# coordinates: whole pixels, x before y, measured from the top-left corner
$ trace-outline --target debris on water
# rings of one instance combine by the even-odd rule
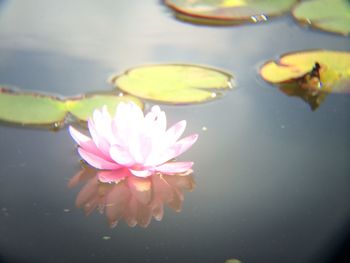
[[[109,236],[103,236],[102,239],[105,240],[110,240],[112,238]]]
[[[226,263],[242,263],[240,260],[232,258],[233,259],[229,259],[224,262]]]
[[[67,213],[68,212],[70,212],[70,209],[69,209],[65,208],[67,209],[62,210]]]
[[[202,131],[207,131],[207,127],[205,126],[203,126],[202,129]]]
[[[8,209],[5,207],[4,207],[0,210],[2,211],[4,216],[9,216]]]

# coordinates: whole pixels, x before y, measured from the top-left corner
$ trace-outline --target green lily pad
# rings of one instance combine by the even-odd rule
[[[35,93],[13,92],[9,90],[1,89],[0,92],[0,120],[25,125],[44,125],[55,124],[55,126],[63,122],[67,113],[64,102],[58,98]]]
[[[306,24],[309,24],[314,27],[323,30],[340,34],[345,35],[350,35],[350,0],[311,0],[309,1],[304,1],[297,5],[292,12],[293,16],[299,21]]]
[[[261,67],[260,74],[264,80],[273,84],[277,84],[295,83],[300,88],[314,92],[341,93],[346,93],[350,92],[350,52],[342,51],[314,50],[310,51],[304,51],[287,54],[282,56],[277,62],[271,60]]]
[[[146,99],[164,103],[177,104],[198,103],[212,100],[222,94],[221,91],[229,90],[233,88],[233,77],[228,73],[215,69],[203,66],[180,64],[160,64],[158,65],[153,65],[137,67],[130,70],[121,75],[113,77],[111,80],[120,90],[143,99]]]
[[[143,108],[143,103],[137,98],[125,95],[101,94],[85,95],[72,99],[62,99],[55,97],[38,93],[21,92],[8,89],[0,88],[0,121],[3,121],[23,125],[32,125],[45,127],[49,124],[52,128],[56,129],[66,122],[67,113],[70,113],[78,119],[78,120],[85,121],[91,116],[94,109],[100,108],[106,104],[111,114],[115,114],[116,106],[121,102],[132,101],[142,108]]]
[[[131,101],[138,105],[139,107],[143,108],[143,103],[138,99],[134,97],[125,95],[120,96],[116,95],[92,95],[84,97],[75,99],[67,100],[66,103],[67,108],[71,114],[80,120],[87,121],[88,119],[96,108],[100,108],[106,105],[110,113],[114,115],[117,106],[120,102],[124,102]]]
[[[179,18],[190,22],[221,25],[230,24],[234,24],[246,22],[258,22],[265,21],[270,17],[280,15],[290,10],[297,1],[298,0],[165,0],[165,3],[176,12],[175,15]]]

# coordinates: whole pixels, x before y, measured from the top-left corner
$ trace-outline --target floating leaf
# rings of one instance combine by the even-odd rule
[[[297,5],[292,12],[293,16],[298,20],[304,23],[323,30],[341,34],[346,35],[350,34],[350,0],[312,0],[310,1],[304,1]]]
[[[76,99],[68,100],[66,102],[67,107],[70,113],[80,120],[86,121],[91,116],[93,111],[97,108],[101,108],[102,106],[106,105],[110,113],[114,115],[117,105],[121,102],[132,101],[142,108],[144,107],[141,101],[135,97],[123,95],[124,96],[110,95],[92,95]]]
[[[32,93],[23,93],[21,92],[17,93],[2,89],[0,92],[0,120],[10,122],[26,125],[40,125],[57,124],[63,122],[67,113],[64,102],[57,98],[40,94]]]
[[[232,88],[233,77],[228,73],[215,69],[201,66],[180,64],[163,64],[161,65],[156,65],[144,66],[132,69],[119,76],[112,78],[112,82],[121,90],[140,98],[174,104],[197,103],[211,100],[220,95],[219,91],[227,90]]]
[[[267,62],[260,70],[260,74],[264,80],[273,84],[292,83],[296,83],[298,87],[306,89],[315,92],[320,92],[345,93],[350,92],[350,52],[340,51],[314,50],[312,51],[305,51],[287,54],[281,57],[278,62],[272,61]]]
[[[261,68],[260,73],[264,80],[279,86],[280,91],[289,96],[295,97],[299,97],[304,101],[309,104],[312,110],[316,110],[325,99],[329,93],[343,93],[350,92],[350,52],[316,50],[314,51],[308,51],[292,53],[282,56],[278,62],[269,61]]]
[[[165,0],[165,3],[176,12],[175,15],[179,18],[191,22],[198,23],[222,25],[229,24],[234,24],[246,22],[255,22],[266,21],[268,17],[280,15],[290,10],[297,1],[295,0]]]
[[[111,113],[114,113],[117,105],[122,101],[132,101],[142,108],[143,108],[143,103],[138,99],[132,96],[107,94],[101,94],[85,95],[72,99],[66,99],[66,100],[51,96],[38,93],[23,92],[0,88],[0,121],[4,121],[24,125],[49,125],[54,124],[53,128],[59,128],[65,121],[66,116],[69,112],[74,116],[80,120],[85,121],[91,116],[94,109],[107,105],[107,106]]]

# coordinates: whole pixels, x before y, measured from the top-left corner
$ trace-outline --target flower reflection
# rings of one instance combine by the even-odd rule
[[[74,187],[81,183],[84,184],[76,199],[76,206],[83,209],[88,216],[91,213],[96,209],[107,217],[109,225],[114,228],[123,218],[130,227],[138,225],[142,227],[146,227],[150,224],[152,217],[158,221],[162,220],[164,213],[164,205],[168,206],[177,212],[181,211],[185,190],[190,191],[194,189],[195,183],[190,169],[187,173],[172,175],[167,175],[156,173],[146,178],[142,178],[126,174],[123,179],[116,183],[102,183],[99,178],[107,175],[101,174],[105,172],[98,171],[90,167],[83,167],[83,169],[70,179],[68,187]],[[128,169],[124,169],[123,173],[129,173]],[[114,171],[108,171],[110,174]]]

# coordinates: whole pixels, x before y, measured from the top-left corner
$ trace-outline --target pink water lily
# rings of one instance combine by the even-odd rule
[[[167,130],[166,127],[166,116],[159,106],[153,106],[148,114],[144,115],[140,107],[131,102],[127,103],[122,102],[118,105],[114,118],[109,113],[106,106],[101,109],[97,109],[93,112],[93,116],[88,122],[88,126],[91,138],[83,134],[70,125],[69,129],[70,133],[73,138],[79,145],[78,152],[83,159],[92,166],[98,169],[105,170],[115,170],[127,168],[133,175],[140,177],[146,177],[151,175],[156,172],[167,174],[175,174],[185,172],[191,168],[194,162],[177,162],[172,160],[180,155],[187,150],[196,142],[198,135],[194,134],[179,140],[185,129],[186,125],[186,121],[180,121]]]

